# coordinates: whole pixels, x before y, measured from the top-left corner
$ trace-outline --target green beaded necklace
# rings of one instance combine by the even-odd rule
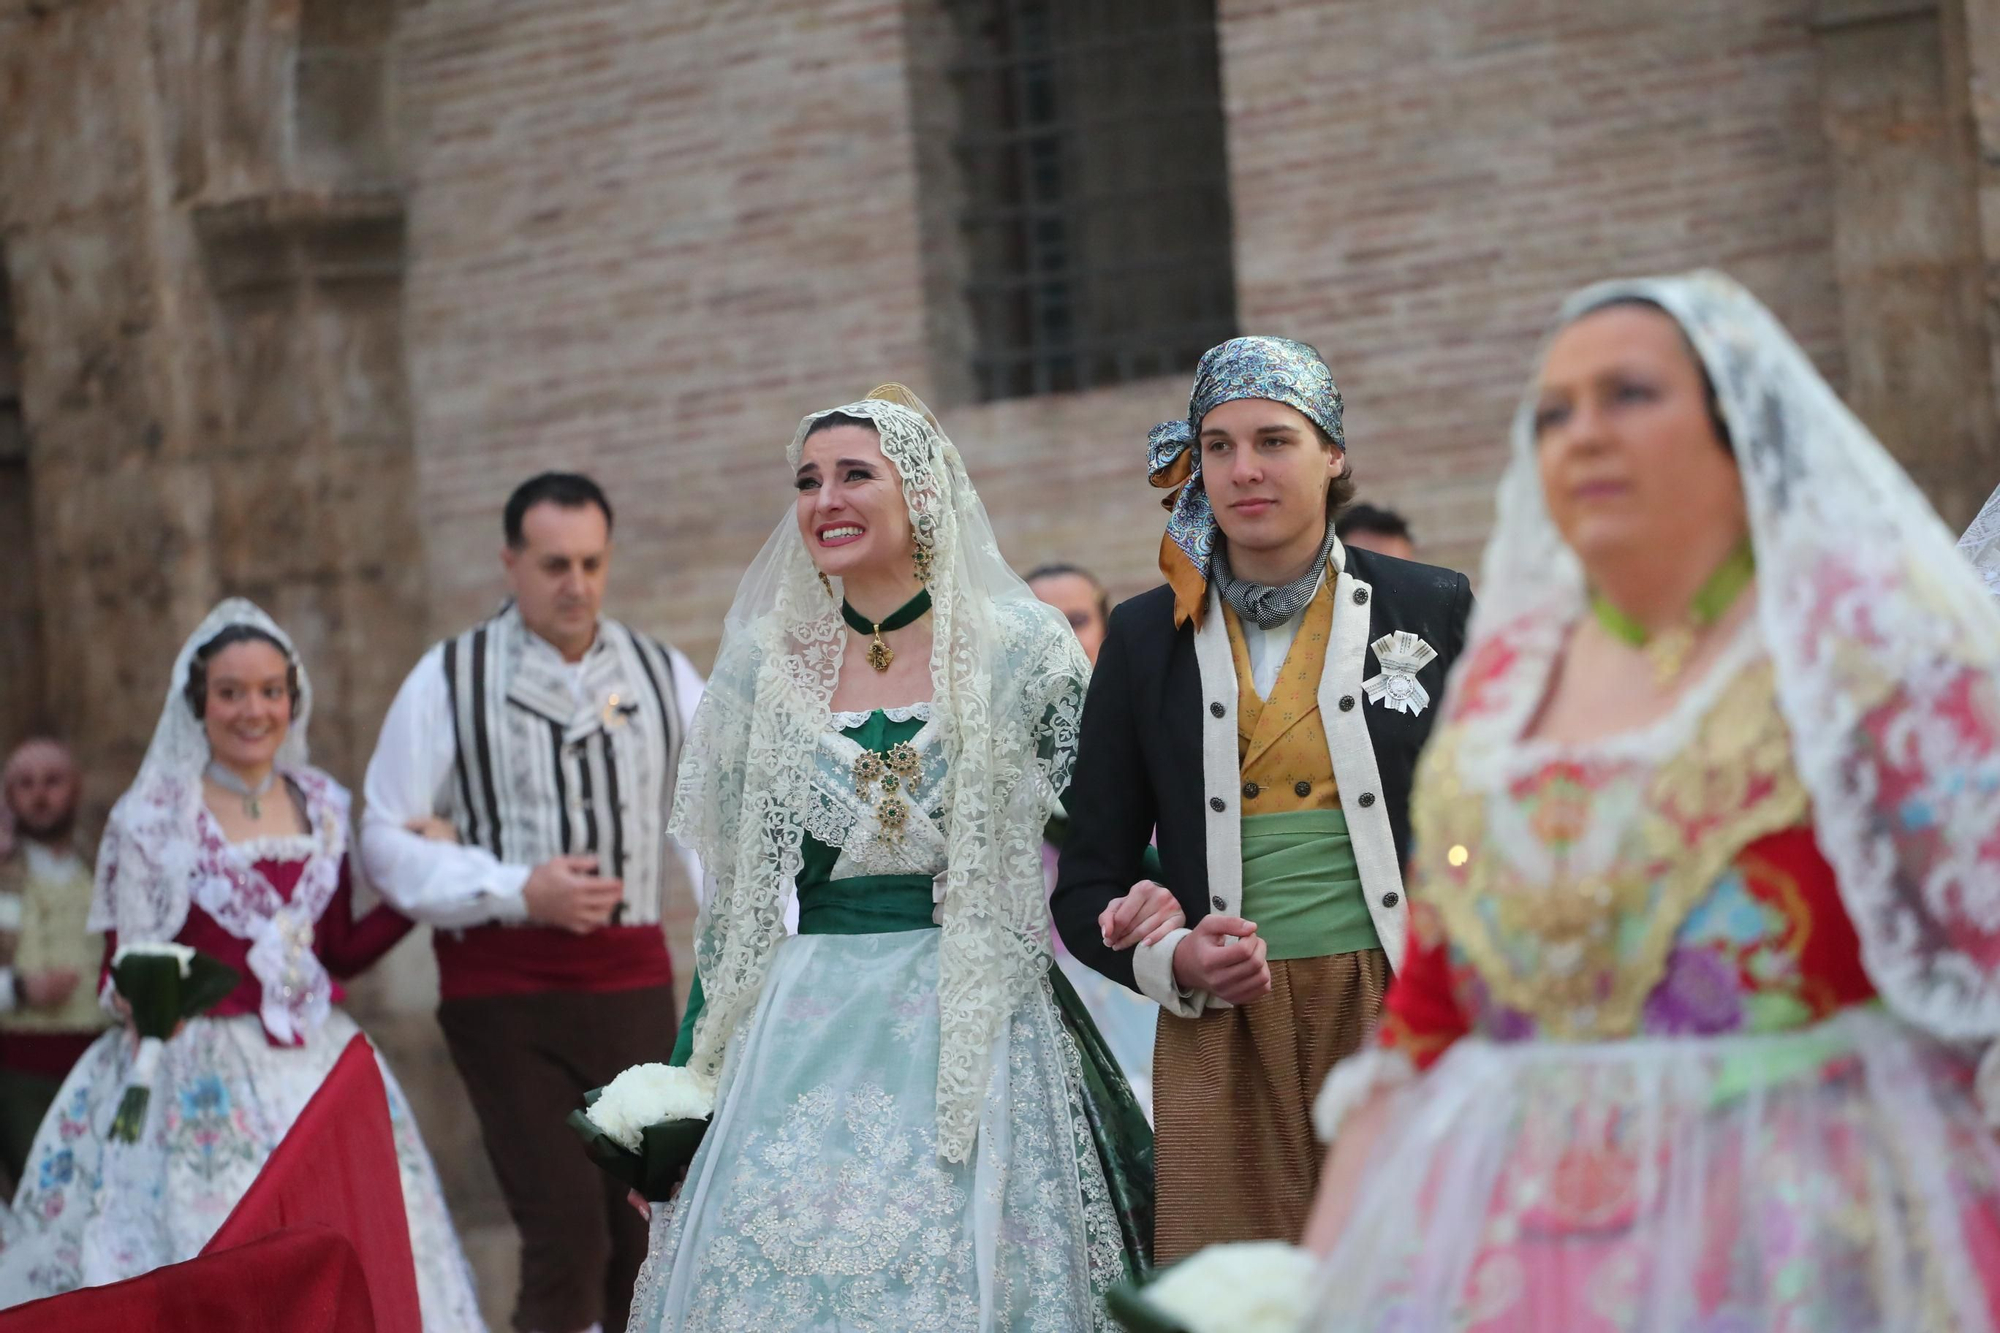
[[[1707,579],[1692,600],[1685,623],[1654,637],[1645,626],[1613,605],[1600,593],[1592,592],[1590,600],[1591,611],[1602,628],[1621,643],[1644,650],[1652,660],[1661,685],[1669,684],[1680,675],[1694,646],[1696,631],[1713,625],[1728,612],[1757,573],[1753,549],[1746,538]]]
[[[932,599],[928,589],[921,589],[910,601],[879,623],[872,623],[863,617],[843,598],[841,605],[841,615],[846,624],[857,633],[873,637],[867,653],[868,664],[878,673],[885,673],[893,663],[894,654],[881,637],[884,631],[893,632],[915,622],[931,609]]]

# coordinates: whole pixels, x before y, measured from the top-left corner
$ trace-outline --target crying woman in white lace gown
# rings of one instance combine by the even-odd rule
[[[655,1208],[652,1249],[633,1301],[633,1330],[950,1330],[1075,1330],[1107,1327],[1102,1292],[1143,1267],[1150,1228],[1150,1140],[1142,1113],[1049,955],[1040,855],[1042,828],[1068,778],[1087,667],[1070,629],[1008,570],[957,452],[909,391],[890,385],[864,401],[806,417],[790,446],[798,499],[743,581],[680,771],[673,833],[699,853],[710,882],[697,932],[698,980],[675,1059],[719,1081],[716,1114],[675,1204]],[[796,894],[798,935],[782,924]]]

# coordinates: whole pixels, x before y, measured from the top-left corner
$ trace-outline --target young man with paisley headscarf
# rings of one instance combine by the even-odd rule
[[[1211,349],[1200,361],[1186,419],[1157,426],[1149,439],[1152,484],[1175,490],[1160,562],[1168,582],[1115,610],[1088,695],[1053,912],[1062,937],[1076,957],[1161,1004],[1154,1070],[1157,1187],[1156,1258],[1166,1262],[1216,1240],[1296,1239],[1304,1225],[1318,1168],[1310,1105],[1331,1067],[1369,1034],[1404,948],[1407,912],[1400,868],[1408,849],[1407,801],[1414,765],[1464,634],[1473,596],[1463,575],[1342,546],[1332,520],[1354,491],[1337,386],[1315,349],[1287,339],[1245,336]],[[1141,881],[1141,858],[1156,830],[1164,885]]]

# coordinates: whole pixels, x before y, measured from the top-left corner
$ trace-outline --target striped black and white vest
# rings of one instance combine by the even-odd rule
[[[525,625],[511,605],[497,616],[442,645],[442,662],[453,715],[456,756],[448,807],[462,843],[484,847],[505,863],[535,865],[559,854],[595,853],[601,872],[623,880],[625,898],[614,921],[625,926],[659,923],[675,858],[666,831],[685,720],[678,713],[673,656],[658,642],[608,618],[600,619],[596,640],[576,668]]]

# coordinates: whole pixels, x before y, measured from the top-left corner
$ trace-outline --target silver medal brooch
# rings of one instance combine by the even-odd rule
[[[1430,705],[1430,696],[1416,678],[1417,673],[1437,657],[1436,651],[1418,635],[1409,631],[1395,631],[1378,638],[1371,646],[1381,667],[1380,673],[1363,682],[1362,688],[1370,700],[1414,717],[1419,715]]]

